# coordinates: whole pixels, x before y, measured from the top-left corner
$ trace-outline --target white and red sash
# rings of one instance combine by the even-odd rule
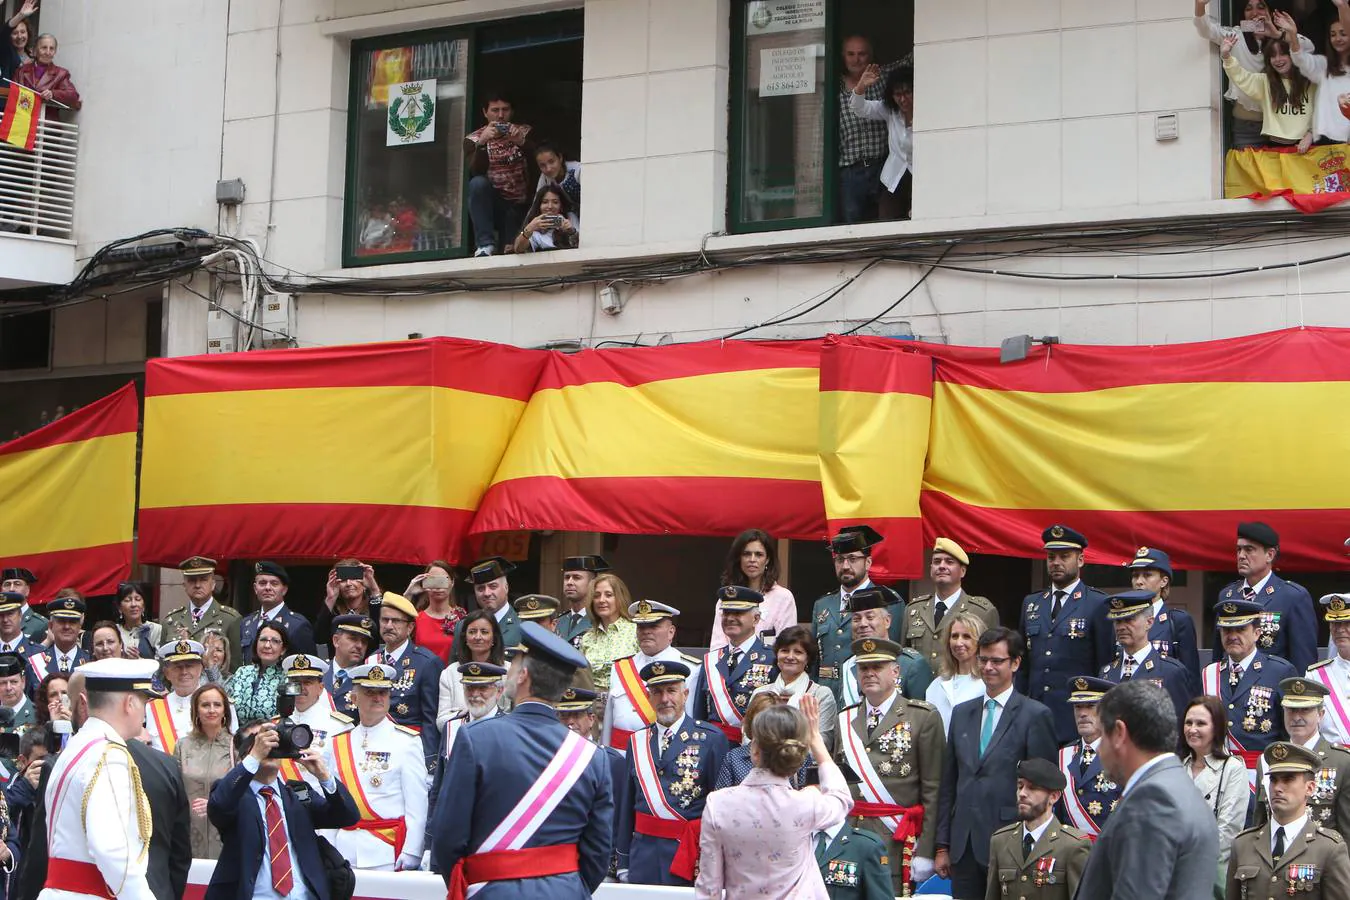
[[[1332,665],[1323,665],[1314,670],[1319,678],[1326,686],[1330,692],[1324,707],[1330,706],[1331,712],[1335,715],[1343,734],[1350,735],[1350,712],[1346,708],[1339,694],[1338,687],[1333,681],[1329,671]]]
[[[1260,751],[1249,751],[1234,737],[1230,731],[1227,736],[1226,744],[1230,752],[1242,759],[1247,768],[1249,787],[1254,794],[1257,790],[1257,768],[1261,755]],[[1202,669],[1202,693],[1222,699],[1220,679],[1220,662],[1214,662]]]
[[[685,817],[676,811],[667,801],[658,775],[656,763],[651,750],[650,739],[651,729],[646,729],[633,734],[630,740],[629,753],[634,762],[634,766],[639,787],[653,816],[670,821],[685,821]]]
[[[742,716],[734,702],[728,685],[716,663],[720,650],[707,653],[704,658],[704,673],[712,702],[722,724],[739,728],[742,722]]]
[[[1100,828],[1077,797],[1075,777],[1071,769],[1077,744],[1071,744],[1059,749],[1059,765],[1068,782],[1062,797],[1072,825],[1089,834],[1094,840],[1100,834]]]
[[[864,798],[871,803],[891,805],[898,805],[885,786],[868,755],[863,741],[853,727],[853,723],[859,713],[864,709],[861,705],[841,713],[839,730],[843,740],[843,749],[846,760],[861,779],[859,789]],[[884,823],[889,831],[893,832],[899,827],[900,818],[892,816],[883,816],[879,819]]]

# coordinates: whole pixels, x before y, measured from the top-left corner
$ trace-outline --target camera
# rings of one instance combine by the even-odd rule
[[[312,730],[305,724],[295,722],[288,718],[284,718],[274,726],[279,738],[278,746],[268,753],[268,759],[298,759],[301,755],[302,751],[309,748],[313,740]],[[236,735],[236,752],[239,757],[247,756],[251,751],[256,739],[256,733],[245,735],[240,733]]]

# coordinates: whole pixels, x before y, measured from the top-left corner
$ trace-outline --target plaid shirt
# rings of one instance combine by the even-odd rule
[[[837,162],[840,167],[846,167],[862,161],[879,162],[887,156],[887,124],[883,121],[861,119],[852,111],[848,99],[849,91],[841,77],[839,100],[839,149]],[[903,66],[912,65],[912,52],[902,59],[880,66],[880,79],[864,91],[864,98],[871,100],[883,100],[886,80],[892,71]]]

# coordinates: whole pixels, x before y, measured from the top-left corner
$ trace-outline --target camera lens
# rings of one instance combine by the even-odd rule
[[[296,723],[291,726],[289,737],[291,744],[298,750],[304,750],[309,748],[313,741],[313,734],[310,727],[302,723]]]

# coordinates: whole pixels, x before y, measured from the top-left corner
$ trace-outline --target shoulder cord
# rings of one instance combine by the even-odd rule
[[[149,801],[144,791],[139,769],[125,746],[109,742],[109,749],[118,748],[125,754],[131,782],[132,801],[135,807],[139,838],[143,844],[137,859],[138,863],[146,858],[153,829]],[[85,788],[82,800],[81,819],[82,826],[88,830],[87,815],[89,799],[99,776],[105,765],[107,750],[100,758]]]

